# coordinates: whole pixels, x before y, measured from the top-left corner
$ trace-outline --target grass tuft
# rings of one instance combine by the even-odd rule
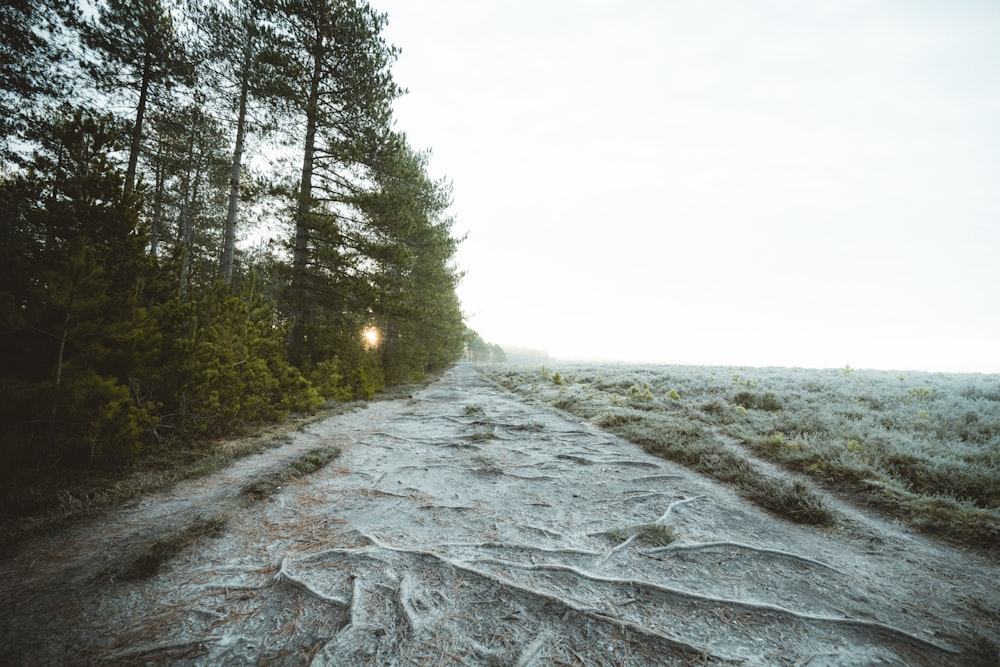
[[[605,534],[617,543],[621,543],[635,536],[637,542],[654,547],[667,546],[676,540],[676,535],[673,526],[657,523],[650,523],[609,530]]]
[[[279,469],[253,480],[242,487],[241,492],[245,498],[248,505],[276,494],[283,487],[293,480],[315,472],[340,455],[340,449],[336,447],[323,446],[308,451]]]
[[[189,525],[183,529],[166,535],[156,540],[121,568],[117,573],[120,578],[130,581],[140,581],[155,575],[164,564],[203,537],[222,537],[229,522],[229,514],[221,513],[206,518],[199,516]]]
[[[473,473],[482,476],[496,476],[501,475],[503,471],[501,466],[492,458],[486,455],[479,454],[472,457],[472,460],[475,465],[472,470]]]

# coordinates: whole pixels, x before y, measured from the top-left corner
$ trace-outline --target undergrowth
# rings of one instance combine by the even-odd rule
[[[317,421],[368,406],[363,400],[342,403],[328,402],[315,414],[294,416],[283,422],[260,427],[252,434],[225,440],[206,439],[192,442],[170,441],[157,448],[146,451],[127,464],[112,468],[75,469],[55,468],[22,469],[13,474],[0,474],[0,557],[11,552],[24,537],[57,529],[80,519],[120,505],[140,496],[167,488],[181,481],[207,475],[245,457],[288,444],[291,440],[291,432],[303,429]],[[373,397],[373,401],[411,398],[416,390],[434,381],[433,375],[420,381],[392,387]]]
[[[168,488],[179,482],[204,476],[251,455],[283,446],[291,442],[291,433],[317,421],[359,407],[360,403],[332,405],[315,415],[292,419],[284,423],[260,429],[255,436],[219,441],[206,441],[188,444],[176,443],[145,455],[126,466],[109,469],[75,470],[22,470],[15,476],[3,480],[0,498],[0,555],[8,553],[25,536],[55,530],[80,519],[120,505],[140,496]]]

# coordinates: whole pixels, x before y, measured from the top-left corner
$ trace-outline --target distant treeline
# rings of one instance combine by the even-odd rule
[[[114,464],[171,442],[223,435],[241,427],[314,409],[326,399],[368,398],[387,385],[412,381],[461,357],[468,340],[455,289],[460,276],[452,261],[459,241],[451,234],[450,186],[427,175],[427,155],[412,148],[393,120],[392,103],[401,93],[390,72],[398,52],[381,35],[387,19],[363,2],[328,0],[224,0],[183,3],[163,0],[17,0],[0,6],[0,254],[0,468]]]
[[[494,363],[502,363],[507,361],[507,356],[504,350],[500,345],[488,343],[477,333],[470,330],[468,336],[465,354],[467,360],[479,363],[489,362]]]

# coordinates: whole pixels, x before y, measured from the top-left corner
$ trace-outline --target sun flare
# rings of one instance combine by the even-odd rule
[[[379,343],[380,337],[380,333],[378,329],[374,327],[368,327],[363,332],[363,336],[366,346],[371,348],[376,347]]]

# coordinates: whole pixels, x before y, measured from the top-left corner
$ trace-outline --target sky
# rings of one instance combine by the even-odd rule
[[[964,0],[540,0],[370,0],[389,20],[385,38],[402,49],[393,74],[409,92],[395,103],[396,123],[417,149],[431,149],[430,175],[452,181],[455,234],[467,234],[456,258],[465,275],[458,290],[469,325],[490,343],[539,349],[558,359],[717,365],[1000,372],[1000,2]]]

